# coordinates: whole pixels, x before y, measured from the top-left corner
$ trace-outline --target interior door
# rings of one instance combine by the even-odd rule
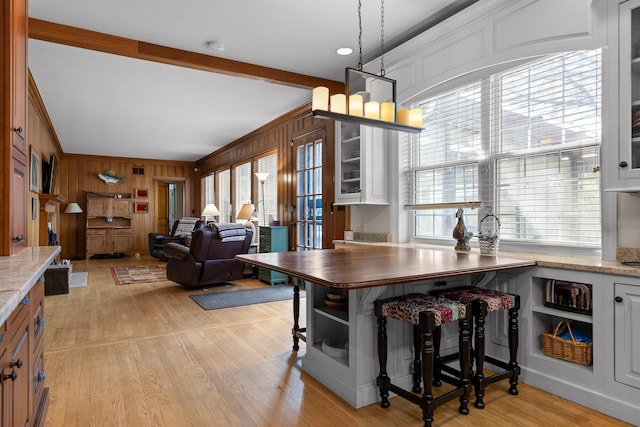
[[[155,222],[155,232],[160,233],[170,233],[169,214],[169,184],[165,182],[155,181]]]
[[[324,129],[301,137],[293,141],[295,171],[294,178],[296,212],[293,223],[294,233],[295,250],[299,251],[323,249],[323,163]]]

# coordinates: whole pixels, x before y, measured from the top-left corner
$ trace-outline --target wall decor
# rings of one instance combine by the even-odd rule
[[[32,145],[31,149],[31,153],[30,176],[30,189],[33,191],[38,192],[40,187],[39,188],[40,170],[40,157],[38,153]]]
[[[137,213],[148,213],[148,203],[146,202],[134,202],[134,212]]]
[[[134,189],[134,198],[147,198],[148,196],[148,189]]]

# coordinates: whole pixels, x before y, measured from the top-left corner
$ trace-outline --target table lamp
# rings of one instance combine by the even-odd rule
[[[239,213],[237,215],[236,220],[245,220],[244,226],[252,231],[253,235],[252,236],[252,240],[255,236],[255,226],[251,220],[252,217],[255,210],[255,205],[250,203],[246,203],[242,205]]]
[[[210,222],[209,217],[214,217],[220,215],[220,213],[218,209],[215,205],[216,204],[207,204],[201,214],[202,217],[205,217],[205,222],[208,223]]]
[[[77,256],[79,243],[78,235],[79,233],[78,226],[79,214],[84,213],[78,203],[72,202],[74,203],[69,203],[65,209],[64,214],[74,214],[76,221],[75,231],[76,239],[76,246],[74,251],[75,253],[74,259],[78,259],[78,254]]]

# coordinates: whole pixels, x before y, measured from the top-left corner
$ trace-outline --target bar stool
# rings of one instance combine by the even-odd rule
[[[518,312],[520,303],[518,295],[493,290],[470,287],[465,287],[434,293],[433,295],[439,298],[462,303],[471,303],[473,316],[475,324],[474,337],[474,343],[471,350],[476,369],[471,381],[474,386],[476,399],[474,406],[480,409],[484,408],[484,391],[488,385],[508,378],[510,386],[508,392],[512,395],[517,395],[518,377],[521,369],[517,363],[517,354],[519,337],[518,320]],[[485,321],[488,311],[508,310],[509,322],[508,344],[509,348],[509,361],[506,363],[490,356],[485,355]],[[439,385],[439,378],[443,370],[450,373],[458,372],[453,368],[449,367],[446,363],[460,356],[455,354],[442,358],[439,353],[441,331],[439,327],[435,333],[434,342],[435,359],[434,366],[434,385]],[[489,376],[484,375],[484,361],[488,362],[504,370]]]
[[[471,385],[469,374],[470,370],[471,304],[456,302],[421,294],[413,294],[406,296],[376,301],[375,306],[378,328],[378,355],[380,372],[376,382],[380,389],[381,407],[385,408],[389,407],[389,391],[393,392],[422,408],[425,427],[432,425],[435,408],[459,396],[459,413],[465,415],[469,414],[468,399]],[[391,383],[386,369],[387,359],[387,335],[386,328],[387,318],[409,322],[414,325],[414,352],[413,393],[419,393],[421,378],[425,386],[421,397]],[[456,388],[437,397],[433,396],[432,389],[434,366],[434,332],[440,325],[457,320],[459,324],[459,337],[460,373],[458,378],[452,378],[451,382]]]

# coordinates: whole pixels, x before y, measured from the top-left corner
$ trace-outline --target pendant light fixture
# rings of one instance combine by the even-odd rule
[[[312,115],[317,118],[335,120],[419,134],[422,130],[422,109],[418,108],[412,109],[398,108],[396,98],[396,81],[385,77],[384,60],[384,0],[381,0],[381,70],[380,75],[363,72],[362,47],[362,33],[361,0],[358,0],[359,39],[359,61],[357,69],[347,67],[345,71],[345,83],[346,93],[329,95],[329,88],[321,86],[314,88],[312,92]]]

